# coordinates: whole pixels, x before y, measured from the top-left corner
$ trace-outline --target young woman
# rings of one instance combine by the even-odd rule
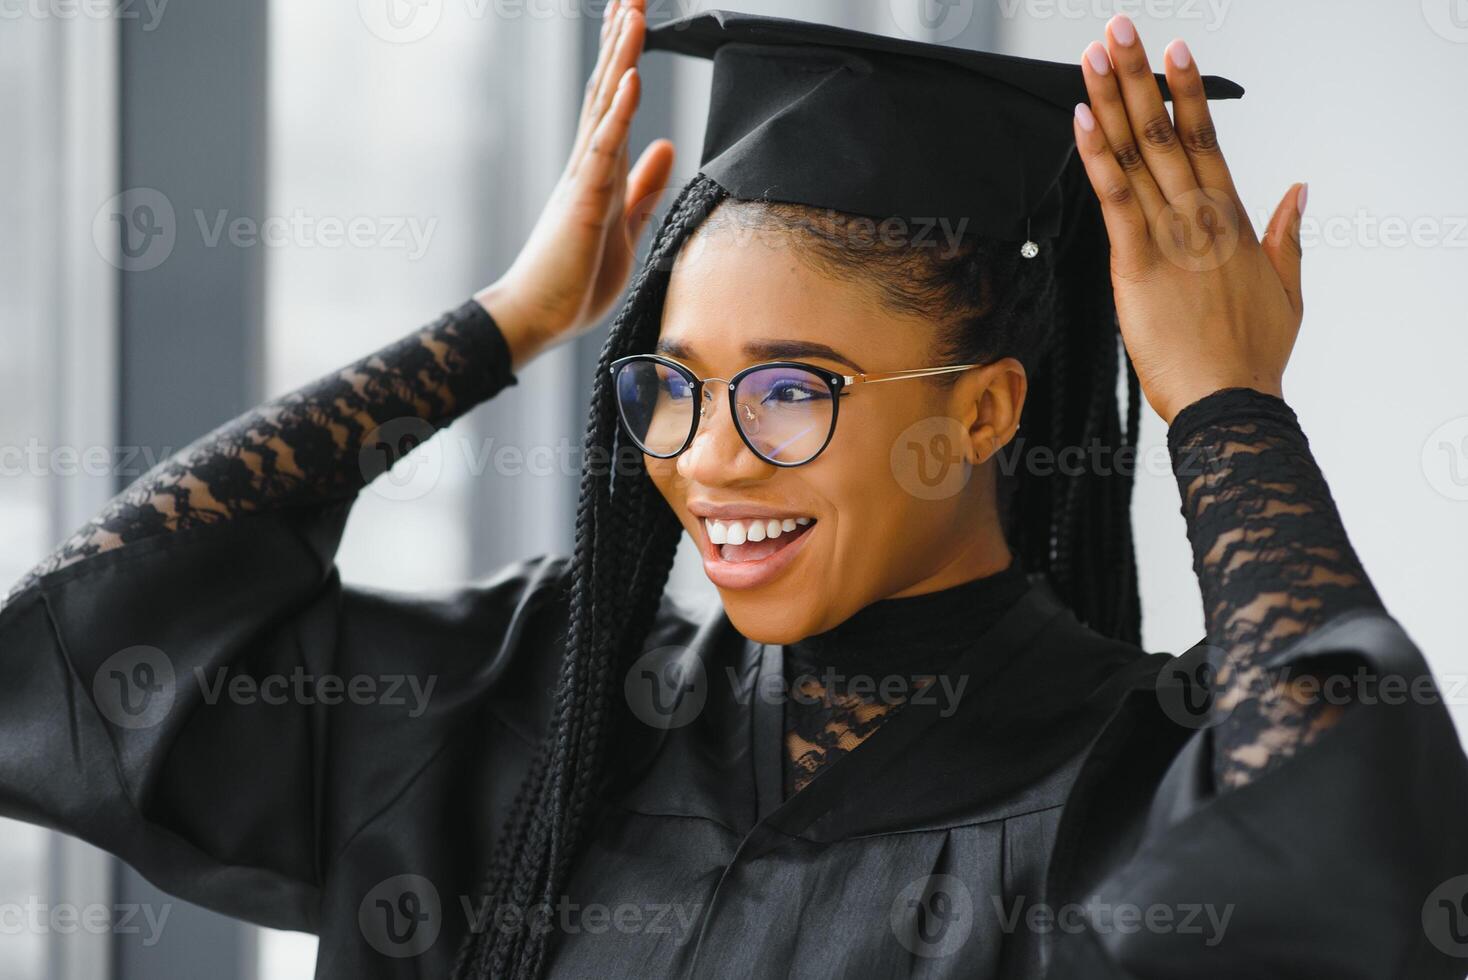
[[[704,170],[674,200],[608,337],[594,384],[574,555],[534,557],[448,596],[393,595],[341,585],[332,554],[377,450],[404,421],[440,428],[506,387],[534,356],[598,322],[627,283],[639,225],[672,170],[672,146],[657,141],[630,167],[627,141],[645,32],[641,0],[616,0],[568,166],[530,241],[505,277],[419,332],[215,430],[128,488],[17,587],[0,616],[0,809],[106,846],[170,892],[251,921],[320,934],[319,977],[1440,976],[1461,975],[1468,767],[1420,653],[1380,605],[1280,386],[1302,315],[1298,226],[1306,190],[1290,188],[1260,241],[1245,223],[1209,226],[1204,250],[1181,253],[1169,215],[1201,199],[1244,214],[1210,124],[1203,77],[1181,41],[1166,49],[1171,118],[1133,25],[1119,15],[1081,62],[1088,103],[1075,106],[1062,224],[1039,250],[984,233],[962,233],[944,250],[870,235],[866,214],[735,194]],[[1204,600],[1208,641],[1181,659],[1142,652],[1128,508],[1140,395],[1164,418]],[[687,532],[723,602],[716,616],[693,616],[662,596],[677,540]],[[893,50],[843,32],[838,55],[879,80]],[[706,31],[798,32],[772,21],[718,21]],[[1127,412],[1117,411],[1118,324],[1129,360]],[[1093,464],[1046,467],[1020,445],[1056,457],[1083,447]],[[1413,698],[1363,697],[1363,684],[1408,684]],[[1216,666],[1211,707],[1192,684]]]

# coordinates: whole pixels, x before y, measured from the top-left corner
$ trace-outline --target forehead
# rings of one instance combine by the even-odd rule
[[[675,262],[663,311],[658,349],[705,371],[735,370],[755,361],[782,358],[825,360],[864,372],[916,366],[931,344],[935,330],[930,321],[894,312],[884,304],[882,292],[872,279],[828,267],[803,244],[799,233],[746,220],[721,220],[718,212],[686,242]]]

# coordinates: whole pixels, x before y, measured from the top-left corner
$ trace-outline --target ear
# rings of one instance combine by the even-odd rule
[[[1017,358],[1007,357],[963,373],[953,390],[954,404],[954,417],[964,421],[968,437],[968,457],[975,466],[985,463],[1014,437],[1018,429],[1028,387],[1024,367]]]

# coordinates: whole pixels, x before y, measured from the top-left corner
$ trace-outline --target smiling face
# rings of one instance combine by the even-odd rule
[[[651,478],[697,546],[731,621],[742,634],[759,642],[788,643],[835,626],[872,601],[938,590],[1001,570],[1010,562],[995,506],[994,454],[1015,434],[1025,393],[1024,369],[1011,357],[957,374],[946,384],[932,378],[858,384],[840,398],[838,422],[829,444],[815,460],[797,467],[776,466],[751,453],[730,418],[727,388],[717,383],[690,447],[673,459],[644,458]],[[849,376],[941,366],[936,320],[895,310],[871,278],[833,274],[793,230],[753,235],[716,213],[684,246],[671,275],[657,349],[703,377],[729,378],[751,364],[774,359],[800,360]]]

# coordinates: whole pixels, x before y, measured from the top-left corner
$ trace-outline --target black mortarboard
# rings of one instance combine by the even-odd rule
[[[951,221],[954,228],[1013,242],[1054,237],[1061,227],[1061,174],[1075,148],[1071,120],[1075,104],[1088,99],[1080,66],[892,38],[808,22],[709,10],[649,29],[646,46],[713,60],[713,83],[700,170],[736,197],[791,202],[882,218]],[[1207,75],[1204,89],[1211,99],[1240,98],[1244,89],[1227,79]]]

